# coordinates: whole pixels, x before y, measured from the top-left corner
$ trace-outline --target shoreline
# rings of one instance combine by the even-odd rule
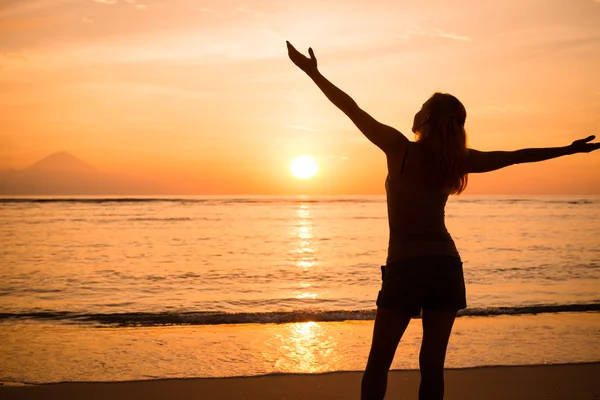
[[[362,373],[362,370],[340,370],[336,371],[330,371],[310,373],[296,372],[277,372],[253,375],[248,375],[212,377],[197,377],[163,378],[139,379],[116,381],[64,381],[41,383],[4,381],[0,381],[0,388],[6,387],[45,386],[68,384],[106,384],[129,383],[151,382],[160,381],[204,380],[252,379],[257,378],[306,376],[324,376],[338,374],[347,374]],[[444,371],[461,371],[510,368],[537,367],[552,367],[575,366],[600,365],[600,360],[596,361],[537,364],[509,365],[490,365],[459,367],[446,367]],[[405,369],[390,369],[390,373],[407,373],[418,372],[418,369],[409,368]]]
[[[295,399],[358,399],[362,371],[341,371],[312,374],[269,374],[257,376],[210,378],[172,378],[149,380],[103,382],[69,382],[38,384],[3,384],[0,388],[0,396],[3,400],[16,399],[54,399],[75,398],[98,399],[120,399],[143,398],[147,399],[199,397],[212,400],[239,399],[262,399],[266,400]],[[512,366],[487,366],[446,369],[446,400],[464,400],[485,398],[489,400],[520,399],[572,400],[600,398],[600,362],[584,363],[547,364]],[[389,373],[388,398],[416,398],[419,381],[419,370],[394,370]]]

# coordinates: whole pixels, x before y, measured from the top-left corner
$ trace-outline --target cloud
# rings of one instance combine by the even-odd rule
[[[442,38],[455,40],[460,41],[471,41],[470,37],[447,32],[445,32],[439,29],[435,29],[427,30],[422,28],[418,26],[411,26],[406,29],[406,33],[401,37],[405,39],[415,36],[423,36],[438,37]]]
[[[82,20],[81,21],[85,23],[94,23],[94,21],[90,18],[84,17],[80,19]]]
[[[427,32],[423,29],[417,26],[409,26],[406,30],[406,34],[410,36],[423,35],[427,34],[425,33]]]
[[[138,3],[137,0],[125,0],[125,2],[133,6],[137,9],[143,10],[147,9],[147,5]]]
[[[117,0],[92,0],[92,1],[100,3],[109,5],[113,5],[117,3]]]
[[[342,156],[333,154],[329,154],[327,157],[330,159],[338,159],[344,161],[348,161],[350,158],[346,156]]]
[[[287,124],[289,125],[284,125],[284,127],[293,129],[298,130],[313,132],[323,132],[322,130],[314,128],[303,126],[295,125],[291,125]]]
[[[451,33],[444,32],[440,30],[435,30],[437,31],[429,36],[440,37],[454,40],[463,41],[471,41],[471,38],[467,36],[464,36]]]

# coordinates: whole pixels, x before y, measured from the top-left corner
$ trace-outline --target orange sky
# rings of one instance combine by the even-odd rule
[[[313,46],[323,74],[355,98],[360,105],[381,121],[396,127],[412,139],[410,128],[413,114],[433,91],[450,92],[462,100],[468,111],[467,126],[470,146],[481,150],[508,150],[526,147],[565,145],[589,134],[600,134],[600,2],[596,0],[432,1],[328,0],[279,1],[173,0],[2,0],[0,7],[0,168],[22,168],[53,152],[66,150],[100,169],[125,172],[172,182],[188,193],[284,194],[288,193],[361,194],[382,193],[386,169],[383,157],[287,58],[285,39],[302,49]],[[600,151],[471,177],[466,193],[555,194],[600,193]],[[290,176],[289,159],[301,154],[314,155],[321,167],[317,177],[304,182]]]

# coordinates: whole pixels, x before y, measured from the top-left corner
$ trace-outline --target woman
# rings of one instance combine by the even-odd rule
[[[320,74],[314,52],[309,48],[309,57],[302,55],[287,41],[288,53],[291,60],[310,77],[332,103],[347,115],[364,135],[386,154],[388,171],[386,186],[390,235],[386,265],[382,267],[383,284],[377,300],[377,310],[371,349],[362,382],[361,399],[384,399],[388,373],[398,344],[412,317],[422,315],[423,337],[419,358],[421,378],[419,399],[442,399],[444,390],[443,370],[448,341],[457,312],[466,307],[465,288],[461,260],[453,240],[445,227],[444,210],[448,195],[459,194],[466,188],[468,174],[493,171],[514,164],[540,161],[581,152],[590,152],[599,148],[600,143],[589,143],[595,136],[575,141],[570,146],[506,151],[483,152],[467,148],[465,128],[466,110],[459,100],[449,94],[435,93],[415,115],[412,129],[417,140],[413,143],[398,131],[377,121],[359,107],[355,101]]]

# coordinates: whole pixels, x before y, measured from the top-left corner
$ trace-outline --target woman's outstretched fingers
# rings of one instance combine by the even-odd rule
[[[583,139],[576,140],[571,144],[571,148],[573,149],[575,153],[588,153],[596,150],[600,148],[600,143],[589,143],[595,139],[595,135],[591,135]]]
[[[595,135],[591,135],[589,136],[584,139],[582,139],[584,143],[590,142],[591,141],[595,139]]]
[[[575,140],[573,143],[573,145],[577,145],[584,144],[591,141],[595,139],[595,135],[591,135],[583,139]]]
[[[298,52],[292,44],[288,41],[286,41],[287,47],[288,49],[288,53],[298,53]]]
[[[296,50],[294,46],[288,41],[286,41],[287,46],[288,50],[288,55],[292,62],[301,69],[309,75],[317,71],[317,61],[311,48],[309,48],[310,59],[303,54]]]
[[[286,41],[289,56],[291,57],[295,56],[293,57],[301,56],[301,53],[288,41]]]

